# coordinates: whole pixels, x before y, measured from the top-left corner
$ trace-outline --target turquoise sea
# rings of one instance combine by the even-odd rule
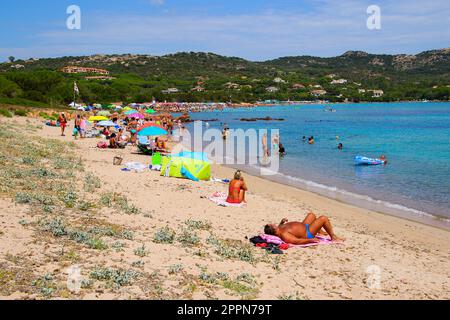
[[[221,128],[225,122],[231,129],[279,129],[281,140],[288,154],[281,159],[279,174],[268,178],[325,195],[329,197],[377,211],[392,214],[449,228],[450,224],[450,103],[408,103],[338,104],[332,105],[336,112],[326,112],[323,105],[303,105],[229,109],[219,112],[215,111],[191,114],[193,119],[220,119],[209,123],[210,127]],[[356,155],[375,157],[385,155],[389,162],[387,166],[355,167],[353,160]],[[282,122],[274,121],[242,122],[239,118],[267,117],[286,119]],[[310,145],[302,141],[303,136],[314,136],[316,144]],[[253,165],[243,168],[258,173],[257,166]],[[344,146],[344,150],[338,150],[337,146],[340,141]]]

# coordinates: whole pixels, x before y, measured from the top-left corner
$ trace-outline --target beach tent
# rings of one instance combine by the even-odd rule
[[[182,152],[178,154],[165,157],[162,158],[161,171],[161,176],[171,177],[182,178],[190,179],[194,181],[204,180],[205,181],[210,180],[211,176],[211,164],[206,154],[199,152]]]

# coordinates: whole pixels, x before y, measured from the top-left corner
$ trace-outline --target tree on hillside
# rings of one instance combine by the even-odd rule
[[[13,63],[15,61],[15,57],[13,56],[11,56],[8,58],[11,63]]]

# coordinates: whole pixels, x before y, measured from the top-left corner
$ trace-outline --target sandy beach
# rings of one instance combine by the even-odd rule
[[[140,173],[120,171],[122,167],[113,165],[114,156],[119,155],[127,162],[140,162],[149,165],[150,158],[136,153],[136,148],[130,146],[123,150],[101,150],[96,148],[97,139],[74,140],[72,136],[61,137],[59,128],[43,126],[40,120],[21,118],[0,118],[0,126],[12,125],[29,138],[55,139],[65,144],[73,143],[71,150],[81,161],[84,170],[75,170],[74,176],[67,176],[80,190],[75,205],[64,210],[47,213],[28,204],[20,204],[5,192],[0,193],[0,299],[450,299],[450,235],[448,231],[351,206],[308,192],[245,174],[249,188],[247,208],[226,208],[218,206],[206,198],[216,191],[226,192],[228,185],[216,182],[199,182],[161,177],[158,172],[147,171]],[[291,248],[282,255],[267,255],[264,250],[251,246],[247,239],[258,234],[266,223],[277,223],[283,218],[301,221],[310,210],[316,214],[329,216],[337,234],[347,239],[344,245],[328,245],[305,248]],[[58,236],[42,227],[43,221],[61,216],[67,223],[84,230],[92,226],[106,226],[118,232],[97,234],[104,246],[87,246],[66,235]],[[125,209],[117,210],[112,206],[99,205],[103,193],[116,192],[126,197],[129,204]],[[78,293],[67,289],[67,269],[78,265],[83,283]],[[175,233],[172,243],[157,243],[155,234],[168,225]],[[130,271],[122,277],[129,281],[116,281],[110,274],[101,276],[98,268]],[[101,183],[93,191],[81,190],[87,173],[97,177]],[[221,166],[213,165],[213,177],[231,179],[234,170]],[[92,207],[82,208],[83,201],[95,203]],[[118,237],[125,230],[134,237]],[[379,277],[379,285],[373,285],[374,281]],[[36,130],[27,130],[32,125]],[[44,185],[37,185],[34,191]]]

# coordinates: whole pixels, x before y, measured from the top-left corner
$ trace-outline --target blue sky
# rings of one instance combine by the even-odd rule
[[[450,0],[444,0],[282,0],[73,0],[36,0],[0,1],[0,62],[11,56],[21,58],[120,53],[136,53],[160,55],[182,51],[206,51],[231,56],[237,56],[252,60],[265,60],[283,56],[308,55],[327,57],[340,55],[348,50],[361,50],[373,53],[399,53],[414,54],[426,50],[450,47]],[[73,4],[81,8],[81,30],[70,30],[66,29],[67,7]],[[366,25],[367,17],[367,7],[373,4],[381,8],[381,30],[369,30]]]

